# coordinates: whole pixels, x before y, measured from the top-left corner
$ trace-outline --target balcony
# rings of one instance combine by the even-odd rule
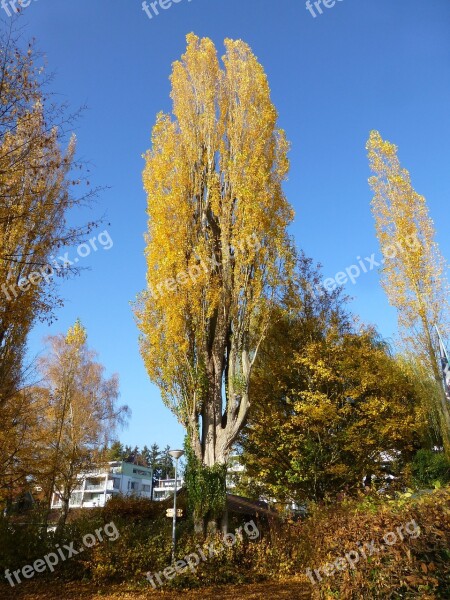
[[[159,479],[161,480],[157,480],[157,483],[155,487],[162,489],[172,489],[172,491],[175,487],[175,479],[171,479],[163,480]],[[177,480],[177,487],[180,488],[183,484],[183,480],[179,478]]]
[[[99,499],[101,500],[89,501],[83,501],[82,507],[85,508],[93,508],[100,507],[104,506],[104,499]]]
[[[84,474],[85,476],[90,477],[105,476],[105,469],[91,469],[93,470],[85,471]]]
[[[103,484],[86,484],[85,489],[85,491],[104,491],[105,487],[105,485]]]
[[[69,502],[69,507],[71,508],[76,507],[74,508],[81,507],[81,501],[80,499],[74,500],[70,499]],[[52,504],[52,508],[55,509],[61,509],[63,505],[61,500],[57,502],[53,502]]]

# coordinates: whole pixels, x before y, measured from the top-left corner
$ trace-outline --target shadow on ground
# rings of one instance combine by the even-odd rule
[[[154,600],[158,598],[165,600],[177,600],[181,597],[190,600],[265,600],[269,599],[310,600],[312,591],[303,583],[291,582],[270,582],[248,585],[234,585],[186,591],[146,590],[140,590],[122,585],[105,587],[101,586],[97,587],[92,584],[63,584],[61,581],[29,583],[12,587],[0,585],[0,600],[9,600],[73,600]]]

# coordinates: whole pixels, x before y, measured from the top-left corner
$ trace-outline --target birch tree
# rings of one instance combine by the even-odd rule
[[[43,399],[42,403],[46,416],[45,420],[47,444],[40,449],[42,461],[48,466],[48,470],[41,473],[43,487],[47,490],[49,500],[55,489],[62,500],[62,508],[59,526],[64,526],[68,514],[70,497],[78,481],[77,477],[80,473],[96,466],[102,448],[111,440],[117,425],[121,423],[128,410],[126,406],[118,407],[116,404],[118,396],[118,379],[115,374],[110,378],[104,378],[104,367],[95,360],[95,354],[87,346],[87,333],[78,320],[66,334],[50,337],[50,353],[41,360],[40,366],[43,376]]]

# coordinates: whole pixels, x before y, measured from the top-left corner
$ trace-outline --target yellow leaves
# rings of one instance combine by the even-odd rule
[[[445,296],[442,292],[441,282],[444,270],[444,264],[434,241],[434,228],[429,217],[425,199],[413,190],[408,171],[402,169],[396,155],[397,150],[395,146],[382,140],[378,132],[372,132],[367,145],[371,167],[376,174],[368,180],[375,194],[372,203],[377,233],[383,253],[386,257],[383,269],[383,284],[391,304],[399,310],[399,319],[404,331],[416,325],[420,316],[431,324],[437,322],[442,306],[446,304]]]
[[[284,330],[284,320],[274,326],[264,347],[263,356],[270,356],[257,370],[252,383],[253,405],[244,456],[252,472],[262,459],[283,465],[282,474],[274,471],[267,475],[277,494],[323,497],[325,491],[334,493],[345,485],[358,487],[365,474],[380,472],[380,452],[396,449],[409,451],[423,419],[420,413],[420,403],[411,381],[370,329],[357,334],[331,332],[316,334],[314,342],[308,329],[312,324],[290,318]]]
[[[79,349],[86,343],[87,339],[87,334],[86,330],[81,323],[78,318],[73,326],[69,328],[65,338],[67,344],[74,347],[74,348]]]
[[[26,53],[16,47],[13,39],[0,42],[3,59],[0,68],[0,104],[2,108],[0,119],[0,249],[0,286],[3,290],[0,306],[0,329],[3,341],[0,351],[0,404],[13,396],[13,391],[21,388],[21,365],[25,352],[26,338],[34,322],[48,317],[55,305],[59,304],[53,288],[54,270],[50,275],[48,266],[53,262],[52,253],[62,252],[63,246],[79,239],[81,229],[67,226],[67,211],[86,200],[89,194],[80,201],[71,195],[72,180],[69,175],[75,151],[75,136],[71,137],[66,151],[62,151],[62,130],[50,119],[55,118],[67,124],[70,120],[51,102],[52,108],[46,109],[46,99],[33,63],[33,54],[30,48]]]
[[[152,134],[152,148],[145,155],[143,182],[147,195],[148,233],[146,237],[147,289],[135,311],[145,339],[141,349],[150,375],[169,394],[175,394],[180,402],[188,402],[188,398],[198,392],[198,379],[210,348],[218,320],[238,350],[233,356],[239,363],[244,343],[256,347],[267,319],[269,290],[280,283],[290,252],[285,229],[294,215],[281,186],[288,170],[288,146],[283,132],[276,128],[277,113],[271,101],[266,74],[246,43],[238,41],[225,40],[226,54],[221,69],[214,44],[207,38],[200,38],[192,33],[187,36],[187,48],[180,60],[174,63],[171,77],[173,108],[173,117],[159,113]],[[243,363],[235,367],[242,372]]]
[[[450,330],[450,306],[448,300],[448,283],[446,279],[447,265],[436,244],[434,225],[429,215],[425,198],[414,191],[408,171],[402,168],[397,157],[397,147],[383,140],[378,132],[371,132],[367,146],[370,165],[375,175],[368,180],[374,193],[372,206],[377,236],[383,253],[385,257],[381,282],[390,304],[397,309],[399,327],[405,347],[414,353],[423,366],[431,372],[437,382],[441,377],[437,343],[434,327],[438,323],[445,336]],[[431,393],[429,403],[430,412],[440,411],[439,404],[442,403],[444,417],[441,421],[441,434],[450,453],[450,416],[445,400],[438,399],[438,407],[434,406],[436,400]]]

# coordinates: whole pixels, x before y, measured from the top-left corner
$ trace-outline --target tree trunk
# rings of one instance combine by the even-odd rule
[[[228,508],[226,504],[224,511],[222,515],[221,522],[221,529],[223,534],[226,535],[228,532]]]
[[[58,532],[64,529],[67,519],[69,511],[69,507],[70,495],[68,498],[65,494],[62,499],[62,507],[60,516],[58,522],[57,526],[57,530]]]
[[[203,537],[204,537],[206,532],[205,523],[205,519],[201,517],[196,517],[194,514],[194,533]]]

